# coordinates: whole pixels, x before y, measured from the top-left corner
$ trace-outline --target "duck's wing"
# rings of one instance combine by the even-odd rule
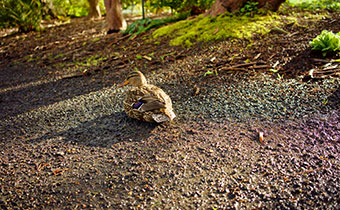
[[[149,95],[146,95],[138,99],[137,103],[133,104],[133,108],[138,110],[141,112],[143,112],[157,110],[166,108],[166,107],[165,103],[156,98]]]

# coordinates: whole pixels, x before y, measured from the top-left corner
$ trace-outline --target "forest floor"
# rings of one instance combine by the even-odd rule
[[[232,39],[206,43],[198,43],[188,48],[168,45],[169,38],[159,38],[157,44],[149,39],[151,31],[131,40],[119,33],[106,35],[104,19],[92,21],[72,19],[70,23],[48,27],[44,31],[3,36],[0,40],[0,187],[1,192],[0,205],[2,209],[84,209],[88,208],[135,209],[303,209],[340,209],[340,91],[339,66],[335,60],[336,54],[325,57],[311,50],[309,42],[325,29],[335,32],[340,31],[340,13],[333,12],[319,20],[300,17],[298,24],[290,24],[264,35],[257,35],[250,40]],[[177,117],[173,123],[160,125],[143,123],[129,118],[123,111],[122,104],[125,89],[116,89],[116,85],[122,82],[128,71],[140,69],[150,82],[163,88],[172,98]],[[308,77],[310,69],[314,69],[314,78]],[[261,132],[264,136],[263,140],[258,139]]]

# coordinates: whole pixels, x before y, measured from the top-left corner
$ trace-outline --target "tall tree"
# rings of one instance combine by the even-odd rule
[[[104,2],[106,10],[106,16],[108,28],[108,34],[112,33],[119,32],[119,30],[122,30],[126,28],[126,22],[124,18],[122,13],[122,9],[120,0],[104,0]]]
[[[100,18],[101,16],[101,14],[99,4],[99,0],[88,0],[89,6],[89,10],[88,17],[91,18]]]
[[[206,15],[217,16],[217,15],[225,13],[227,11],[231,12],[235,12],[242,8],[246,3],[246,2],[250,0],[216,0],[212,7],[206,12]],[[264,8],[273,11],[277,11],[281,5],[285,0],[253,0],[249,2],[258,2],[257,8]]]

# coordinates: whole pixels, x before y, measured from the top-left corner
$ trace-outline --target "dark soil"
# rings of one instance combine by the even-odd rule
[[[332,12],[328,17],[318,21],[302,18],[298,24],[287,25],[282,28],[286,33],[274,30],[269,34],[255,37],[251,40],[225,40],[208,43],[199,43],[189,48],[169,46],[167,37],[161,40],[159,45],[147,39],[151,32],[130,40],[121,34],[105,35],[105,20],[88,21],[74,18],[71,23],[48,28],[40,33],[16,34],[0,38],[0,154],[0,177],[1,193],[0,206],[4,209],[84,209],[88,208],[135,209],[261,209],[340,209],[340,88],[338,74],[320,73],[312,78],[308,76],[311,69],[321,70],[338,55],[324,56],[310,50],[309,42],[324,29],[336,32],[340,29],[340,13]],[[123,89],[116,89],[115,85],[122,82],[127,72],[138,69],[145,73],[149,81],[163,88],[172,97],[177,117],[173,123],[160,125],[144,123],[128,118],[122,110]],[[219,74],[204,75],[208,70]],[[279,71],[275,73],[269,70],[274,67]],[[260,133],[264,134],[263,140],[258,138]]]

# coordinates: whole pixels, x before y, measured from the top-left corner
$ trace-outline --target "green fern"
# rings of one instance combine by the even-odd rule
[[[40,1],[36,0],[16,0],[18,1],[11,0],[7,0],[9,1],[4,1],[0,3],[0,27],[18,27],[20,32],[26,32],[34,30],[40,30],[40,22],[42,18],[41,9],[42,9]]]

